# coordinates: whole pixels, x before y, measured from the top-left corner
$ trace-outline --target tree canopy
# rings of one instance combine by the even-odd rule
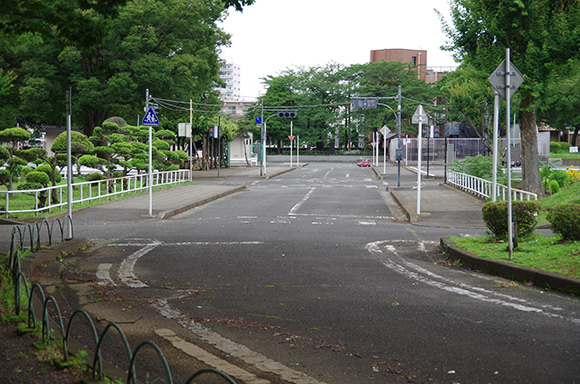
[[[522,139],[522,154],[523,188],[542,195],[542,190],[537,149],[536,121],[538,108],[545,100],[547,84],[557,71],[570,62],[580,59],[580,3],[576,1],[560,0],[500,0],[492,1],[470,0],[452,0],[451,4],[453,25],[446,25],[445,29],[451,41],[448,48],[454,52],[464,65],[489,75],[505,57],[506,48],[510,48],[511,60],[525,77],[525,82],[517,93],[521,93],[518,108]]]
[[[73,120],[88,135],[109,116],[120,116],[131,122],[142,113],[147,88],[154,96],[182,100],[206,100],[215,92],[213,88],[221,83],[219,76],[219,47],[229,44],[229,35],[216,25],[225,16],[227,8],[232,7],[240,11],[255,0],[226,1],[204,0],[193,2],[185,0],[152,0],[130,1],[125,0],[87,1],[42,0],[28,1],[18,0],[14,2],[4,2],[0,7],[0,68],[16,76],[6,96],[0,93],[0,115],[10,116],[10,124],[34,121],[49,125],[62,125],[65,114],[65,91],[73,86]]]

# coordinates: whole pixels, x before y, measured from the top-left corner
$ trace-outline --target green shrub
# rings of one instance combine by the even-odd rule
[[[39,172],[43,172],[47,174],[50,178],[52,174],[52,168],[50,164],[45,163],[35,168],[37,169],[34,169]],[[62,177],[59,172],[55,172],[55,181],[56,183],[60,183],[62,181]]]
[[[526,236],[532,234],[537,224],[537,214],[541,208],[540,204],[536,201],[514,201],[512,204],[512,221],[516,224],[518,236]],[[508,232],[508,226],[507,222],[508,218],[507,205],[507,201],[499,201],[485,203],[482,209],[482,215],[486,226],[496,238],[507,238]]]
[[[47,187],[50,183],[50,178],[46,173],[37,171],[32,171],[27,174],[25,179],[27,183],[39,184],[44,187]]]
[[[562,236],[564,240],[569,240],[576,241],[580,240],[580,204],[561,204],[549,209],[547,220],[551,223],[553,232],[557,233]]]
[[[570,176],[566,170],[554,170],[548,177],[549,180],[553,180],[557,181],[561,189],[569,185],[570,180]]]
[[[88,181],[96,181],[104,179],[105,177],[102,173],[98,172],[96,172],[89,174],[85,175],[85,180]]]
[[[560,190],[560,186],[557,180],[548,180],[548,182],[547,189],[550,194],[554,194],[559,192]]]
[[[562,146],[561,148],[560,142],[550,142],[550,152],[554,153],[558,153],[562,151]]]

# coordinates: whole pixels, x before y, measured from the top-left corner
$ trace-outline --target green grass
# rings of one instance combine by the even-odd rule
[[[555,153],[551,152],[550,155],[550,159],[576,159],[580,161],[580,154],[578,153],[561,152]]]
[[[513,253],[513,261],[509,261],[509,254],[507,248],[507,240],[499,242],[490,237],[465,238],[449,237],[453,242],[460,248],[480,257],[511,263],[580,279],[580,241],[572,241],[564,242],[559,235],[547,237],[536,234],[529,237],[518,239],[518,244]],[[576,203],[580,204],[580,182],[576,182],[564,188],[557,193],[538,200],[543,209],[538,218],[538,225],[547,224],[546,215],[546,210],[559,204]]]
[[[517,265],[524,266],[580,279],[580,242],[563,242],[559,236],[547,237],[540,235],[535,235],[528,238],[519,240],[518,247],[514,249],[513,256],[513,261],[509,261],[509,254],[507,248],[507,241],[501,242],[496,241],[487,237],[465,238],[449,237],[458,247],[483,258],[512,263]]]

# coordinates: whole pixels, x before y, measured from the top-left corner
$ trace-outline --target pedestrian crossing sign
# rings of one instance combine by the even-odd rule
[[[142,125],[145,126],[154,127],[158,127],[159,125],[159,121],[157,117],[152,108],[149,108],[149,109],[144,117],[142,121]]]

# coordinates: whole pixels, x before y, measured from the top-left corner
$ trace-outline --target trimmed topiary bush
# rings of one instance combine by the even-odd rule
[[[94,173],[86,174],[85,177],[84,177],[86,181],[96,181],[100,180],[105,179],[105,175],[99,172],[92,172]]]
[[[560,186],[557,180],[549,180],[548,184],[547,189],[550,194],[554,194],[559,192],[560,190]]]
[[[570,240],[575,241],[580,240],[580,204],[561,204],[549,209],[549,212],[546,219],[552,224],[552,231],[562,236],[564,240]]]
[[[517,228],[517,236],[524,236],[531,235],[534,231],[537,224],[537,214],[541,209],[540,204],[536,201],[514,201],[512,204],[512,219]],[[485,203],[482,209],[482,216],[487,228],[497,238],[507,238],[508,232],[508,226],[507,222],[508,218],[507,205],[507,201],[499,201]]]

